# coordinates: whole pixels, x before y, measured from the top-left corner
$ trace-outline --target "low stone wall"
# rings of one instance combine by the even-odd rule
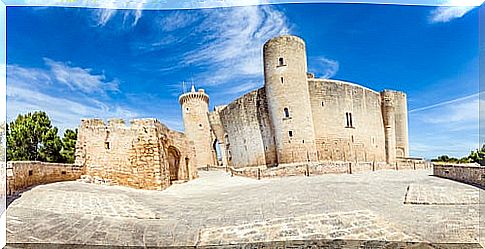
[[[13,162],[8,162],[6,170],[7,178],[7,195],[12,195],[14,193],[35,185],[64,181],[74,180],[79,179],[83,172],[83,168],[84,167],[72,164],[51,163],[32,161],[17,161]]]
[[[395,170],[409,170],[426,169],[432,167],[429,163],[423,160],[405,159],[407,160],[401,160],[393,164],[387,164],[383,162],[328,162],[296,164],[287,164],[269,168],[265,166],[240,168],[230,168],[231,175],[244,176],[258,179],[263,178],[279,177],[303,175],[307,176],[327,174],[350,174],[362,172],[390,169]]]
[[[433,163],[433,175],[454,180],[483,187],[485,187],[485,167],[478,164],[449,164]]]

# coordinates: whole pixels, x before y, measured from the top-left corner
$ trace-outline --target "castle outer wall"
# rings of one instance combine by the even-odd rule
[[[188,140],[183,133],[172,131],[154,119],[137,119],[132,121],[130,126],[125,125],[123,120],[115,119],[109,121],[108,126],[101,119],[87,119],[82,121],[78,131],[78,139],[76,145],[76,160],[75,164],[83,166],[87,177],[92,178],[96,181],[142,189],[157,190],[163,190],[176,181],[186,181],[197,177],[195,150],[193,143]]]

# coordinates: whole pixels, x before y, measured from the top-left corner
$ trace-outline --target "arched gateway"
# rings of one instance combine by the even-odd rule
[[[168,160],[169,164],[170,180],[171,182],[179,180],[180,153],[178,149],[172,146],[171,145],[168,149]]]

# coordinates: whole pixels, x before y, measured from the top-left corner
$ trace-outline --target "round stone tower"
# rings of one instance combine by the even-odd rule
[[[265,87],[268,108],[274,131],[274,138],[277,151],[278,162],[279,164],[317,161],[314,130],[308,86],[307,77],[307,63],[305,42],[301,38],[290,35],[284,35],[269,40],[264,45],[263,52]]]
[[[396,147],[395,124],[395,112],[394,95],[393,91],[385,90],[381,92],[382,104],[382,111],[384,127],[386,158],[386,162],[390,164],[395,162],[396,158]]]
[[[215,165],[214,158],[212,154],[213,150],[211,145],[212,137],[208,114],[209,96],[205,93],[203,89],[199,89],[196,93],[194,85],[190,92],[182,94],[179,98],[179,102],[182,108],[184,128],[184,132],[188,139],[194,142],[196,153],[196,159],[197,167],[205,167],[208,165]]]

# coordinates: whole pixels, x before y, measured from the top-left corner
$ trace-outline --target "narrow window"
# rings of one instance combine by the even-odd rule
[[[105,149],[110,149],[110,143],[109,142],[105,142]]]
[[[348,112],[346,114],[346,127],[349,128],[353,128],[352,118],[352,114]]]
[[[33,174],[33,170],[29,170],[28,173],[29,176],[32,176]]]
[[[282,77],[280,78],[282,85],[284,82],[284,78]]]
[[[289,131],[289,137],[292,137],[293,136],[293,132],[291,131]]]
[[[284,110],[285,118],[289,118],[290,117],[288,108],[284,108]]]
[[[278,66],[284,66],[285,65],[284,62],[284,58],[280,57],[278,61]]]
[[[324,106],[324,102],[321,102],[322,108]]]

